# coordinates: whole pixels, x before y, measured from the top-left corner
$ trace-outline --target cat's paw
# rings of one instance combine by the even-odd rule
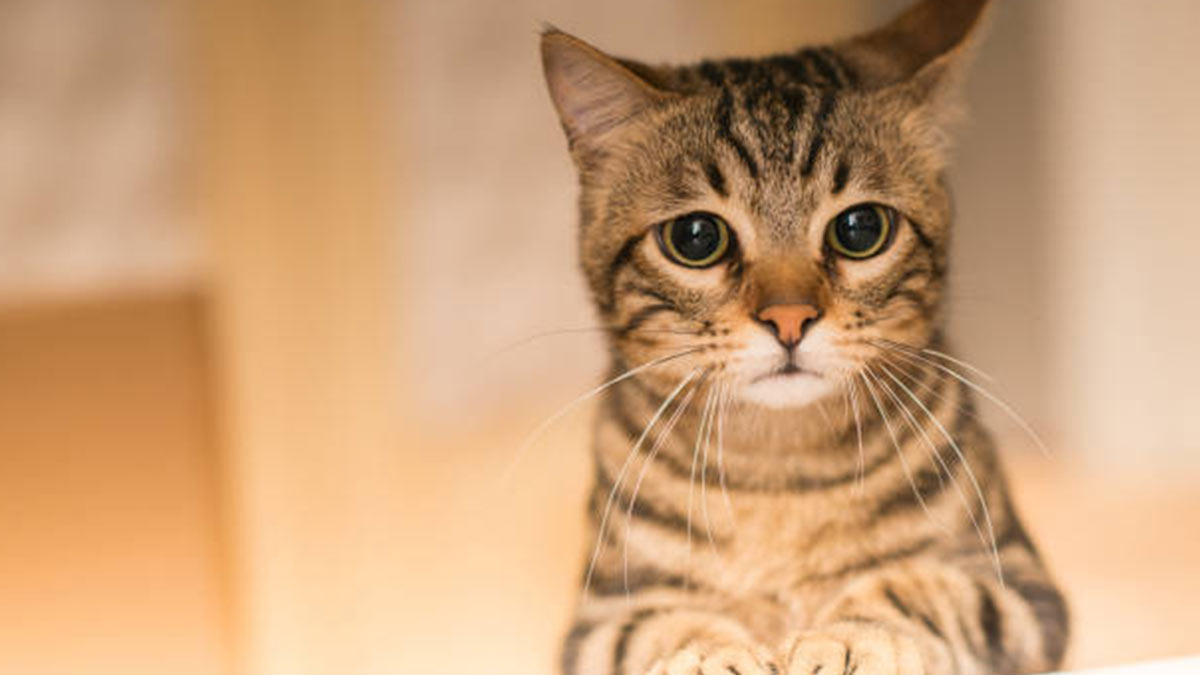
[[[647,675],[779,675],[779,670],[771,660],[765,650],[739,646],[707,647],[692,645],[658,661],[652,666]]]
[[[926,671],[923,665],[920,651],[915,642],[906,636],[898,635],[876,625],[858,621],[837,623],[797,635],[785,651],[785,675],[924,675]]]

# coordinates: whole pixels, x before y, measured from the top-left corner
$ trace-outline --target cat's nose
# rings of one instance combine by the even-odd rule
[[[786,348],[790,349],[800,342],[807,325],[819,318],[821,314],[816,307],[806,304],[779,304],[766,307],[758,312],[757,319],[772,328],[776,337]]]

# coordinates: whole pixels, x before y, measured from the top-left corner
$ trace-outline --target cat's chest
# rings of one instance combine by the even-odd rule
[[[838,572],[861,555],[864,543],[856,524],[861,508],[854,500],[835,495],[810,496],[793,494],[734,494],[722,506],[722,519],[730,519],[729,538],[713,545],[702,532],[696,537],[692,556],[698,572],[712,585],[756,615],[755,622],[764,622],[763,631],[782,625],[792,629],[807,623],[838,583]]]
[[[720,580],[732,591],[771,594],[787,593],[802,589],[833,575],[864,548],[864,533],[859,525],[864,507],[853,495],[837,493],[812,494],[786,493],[730,494],[723,508],[729,535],[722,546],[707,546],[707,554],[719,571]]]

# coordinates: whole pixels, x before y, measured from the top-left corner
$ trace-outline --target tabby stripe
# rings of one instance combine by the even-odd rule
[[[1060,664],[1065,652],[1069,619],[1066,605],[1061,594],[1054,586],[1047,583],[1016,578],[1010,578],[1007,586],[1017,593],[1031,608],[1041,628],[1043,653],[1048,663],[1054,668]]]
[[[921,244],[928,249],[932,250],[936,250],[935,244],[931,237],[925,232],[922,225],[910,219],[908,219],[909,224],[913,230]]]
[[[887,564],[916,556],[931,548],[937,541],[933,536],[925,539],[920,539],[906,546],[894,549],[882,555],[869,555],[859,560],[847,564],[833,571],[811,575],[805,578],[805,582],[816,582],[839,579],[851,574],[874,568],[882,567]]]
[[[840,87],[842,84],[837,72],[826,59],[825,55],[818,50],[812,49],[807,49],[802,52],[803,57],[814,66],[821,78],[827,83],[835,87]]]
[[[665,512],[650,500],[646,499],[644,494],[632,507],[630,501],[632,497],[619,488],[612,493],[613,484],[612,480],[604,471],[598,470],[596,480],[596,491],[605,496],[609,494],[614,494],[613,505],[619,513],[630,514],[638,520],[652,523],[666,529],[682,533],[686,536],[691,533],[693,526],[689,518],[681,514]],[[715,543],[720,543],[724,542],[724,537],[714,534]],[[602,501],[607,505],[607,498],[598,501]]]
[[[705,175],[709,184],[718,195],[722,197],[728,197],[729,195],[725,178],[717,165],[713,162],[706,162],[704,168]]]
[[[656,315],[666,312],[672,312],[676,311],[676,307],[672,304],[664,303],[655,303],[643,307],[634,313],[626,323],[620,327],[616,331],[619,336],[625,336],[639,328]]]
[[[723,89],[722,93],[717,105],[716,116],[716,124],[718,136],[731,146],[751,177],[756,180],[759,176],[759,167],[743,143],[734,133],[732,116],[733,112],[733,98],[730,89]]]
[[[724,61],[723,64],[730,75],[730,81],[735,85],[744,83],[749,80],[754,70],[755,64],[751,60],[734,58]]]
[[[630,568],[627,579],[622,566],[620,571],[611,575],[599,566],[594,573],[589,591],[596,596],[608,596],[630,594],[653,588],[682,589],[695,586],[694,582],[690,583],[682,576],[647,567]]]
[[[885,584],[884,589],[884,594],[886,598],[900,614],[909,619],[914,619],[920,621],[930,633],[939,638],[944,640],[945,636],[932,619],[922,612],[911,609],[905,604],[891,586]]]
[[[926,298],[921,292],[911,289],[895,289],[884,301],[885,306],[896,300],[908,300],[920,313],[923,317],[929,315],[932,309],[926,302]]]
[[[607,504],[607,495],[612,493],[614,506],[622,513],[628,513],[640,520],[652,523],[666,529],[689,534],[693,528],[689,518],[683,514],[665,511],[658,505],[643,497],[631,506],[632,495],[628,495],[621,489],[613,490],[613,477],[609,476],[598,456],[595,465],[594,493],[599,494],[604,498],[598,500],[594,494],[592,507],[598,520],[602,516],[597,512]],[[640,437],[642,431],[636,428],[628,417],[618,413],[618,420],[627,434],[634,438]],[[714,539],[720,544],[726,538],[714,535]],[[657,458],[664,457],[661,452]]]
[[[795,161],[798,139],[796,133],[800,118],[803,114],[806,100],[803,91],[798,88],[781,90],[779,95],[787,112],[785,131],[788,142],[788,147],[785,158],[788,165],[792,165]]]
[[[1038,554],[1028,534],[1010,506],[1004,510],[1010,514],[1007,525],[997,537],[996,543],[997,549],[1003,549],[1009,546],[1017,546],[1028,550],[1034,558],[1038,558]]]
[[[857,83],[857,75],[833,49],[825,47],[818,50],[829,65],[836,73],[840,83],[844,86],[855,86]]]
[[[747,87],[743,92],[741,102],[742,111],[753,126],[756,133],[759,150],[765,157],[774,149],[774,145],[771,141],[773,126],[763,119],[763,115],[769,114],[768,110],[763,110],[758,115],[761,101],[768,95],[772,83],[764,80],[751,87]]]
[[[649,287],[642,286],[631,282],[624,285],[621,290],[625,293],[634,293],[646,296],[657,300],[664,304],[675,304],[673,299],[657,290]]]
[[[768,63],[783,72],[790,80],[796,84],[809,84],[810,78],[806,65],[799,54],[774,57],[769,59]]]
[[[990,663],[998,666],[1005,658],[1002,621],[999,610],[990,590],[977,582],[976,586],[980,597],[979,622],[986,640],[988,653],[987,658]]]
[[[834,174],[832,190],[831,194],[836,195],[843,191],[848,182],[849,176],[849,167],[842,159],[837,166]]]
[[[596,624],[585,622],[577,622],[571,629],[565,639],[560,659],[561,668],[564,675],[575,675],[577,666],[580,647],[585,638],[596,628]]]
[[[613,650],[613,673],[617,675],[623,675],[625,671],[625,662],[629,644],[635,631],[639,625],[658,612],[658,609],[643,609],[635,613],[621,628]]]
[[[616,290],[614,283],[616,276],[624,267],[632,262],[634,251],[645,235],[640,233],[627,238],[609,265],[604,278],[609,291],[609,296],[602,306],[605,311],[610,311],[616,306]]]
[[[915,508],[923,502],[927,504],[952,485],[956,470],[963,458],[960,452],[946,452],[952,448],[949,443],[934,446],[933,451],[934,457],[929,459],[928,463],[911,478],[906,472],[905,481],[885,499],[877,505],[873,512],[873,517],[884,517],[899,509]],[[959,412],[951,427],[951,437],[957,436],[963,415]],[[910,423],[904,426],[911,428]]]
[[[711,84],[718,87],[724,86],[725,82],[723,73],[719,67],[712,61],[703,61],[700,65],[698,71],[701,76]]]
[[[801,171],[801,175],[806,177],[811,174],[817,157],[824,144],[824,129],[825,123],[832,110],[836,97],[833,91],[825,91],[823,95],[813,123],[813,134]]]

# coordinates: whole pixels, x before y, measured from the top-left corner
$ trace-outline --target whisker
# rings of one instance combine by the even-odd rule
[[[854,417],[856,430],[858,451],[857,474],[857,483],[858,496],[861,498],[865,490],[865,455],[862,432],[860,413],[858,405],[858,390],[856,382],[852,379],[848,381],[850,394],[849,396]]]
[[[939,481],[944,485],[941,475],[943,471],[949,479],[983,546],[988,547],[989,539],[984,533],[972,508],[956,477],[938,451],[929,435],[890,387],[880,379],[880,383],[888,395],[903,411],[911,428],[920,435],[930,455],[939,466]],[[885,370],[886,374],[912,398],[939,428],[943,428],[940,422],[927,407],[906,387],[889,372]],[[966,457],[961,452],[957,452],[957,444],[951,443],[971,478],[973,485],[979,487]],[[982,508],[986,510],[987,506],[981,491],[976,490],[981,502]],[[994,531],[991,527],[989,515],[988,520],[991,542],[995,542]]]
[[[712,530],[707,493],[707,475],[709,452],[711,447],[718,392],[717,381],[714,385],[709,394],[710,403],[705,430],[704,448],[701,467],[701,492],[702,512],[705,522],[705,528],[710,547],[714,557],[718,556]]]
[[[980,385],[968,379],[956,371],[936,362],[909,354],[898,349],[893,352],[902,358],[913,360],[921,360],[953,377],[990,401],[998,407],[1025,432],[1045,456],[1049,456],[1051,453],[1040,437],[1026,421],[1007,403]]]
[[[689,478],[689,484],[687,506],[687,522],[686,531],[687,547],[685,571],[685,587],[690,584],[692,569],[692,514],[696,473],[705,423],[713,398],[712,398],[714,390],[710,390],[698,427],[696,441],[694,447]]]
[[[931,372],[919,364],[905,363],[898,363],[890,358],[885,353],[877,356],[881,363],[887,364],[898,374],[906,379],[910,384],[940,401],[948,401],[949,397],[923,381],[905,368],[908,367],[917,369],[919,373],[932,375],[943,381],[948,378],[940,372]],[[972,419],[980,419],[971,406],[955,400],[952,404],[958,411]]]
[[[609,495],[598,527],[597,538],[585,578],[583,590],[585,596],[590,587],[590,583],[598,560],[609,515],[618,490],[631,463],[650,432],[670,404],[684,387],[694,379],[700,371],[698,368],[692,370],[670,393],[656,411],[631,449],[625,461],[620,468]]]
[[[733,507],[726,485],[726,474],[723,460],[724,448],[724,420],[730,404],[730,385],[727,381],[723,386],[721,396],[722,402],[717,419],[717,435],[718,443],[717,458],[719,478],[719,482],[730,523],[736,530],[736,525]]]
[[[827,410],[822,401],[818,399],[815,403],[822,417],[827,429],[831,435],[836,433],[832,420]]]
[[[945,476],[950,476],[950,469],[936,452],[936,448],[925,433],[923,427],[916,422],[915,417],[887,384],[868,366],[864,365],[865,369],[871,373],[890,400],[897,406],[910,429],[924,440],[927,454],[938,466],[937,476],[941,487],[945,487]]]
[[[978,367],[963,360],[937,350],[929,348],[918,348],[907,343],[884,339],[872,339],[873,342],[886,344],[891,347],[905,352],[911,356],[918,357],[925,355],[932,356],[958,366],[979,377],[989,382],[994,381],[993,377]]]
[[[986,538],[972,510],[966,504],[964,498],[964,507],[968,510],[972,523],[981,539],[981,543],[986,547],[990,544],[993,561],[999,582],[1003,586],[1004,582],[1000,558],[998,552],[995,530],[985,496],[974,472],[967,458],[955,440],[941,422],[921,400],[893,374],[887,366],[880,364],[883,370],[918,406],[930,419],[954,451],[965,468],[969,480],[980,503],[988,533]]]
[[[863,371],[858,371],[869,394],[881,416],[892,440],[894,448],[901,463],[907,479],[919,504],[929,519],[931,523],[943,530],[944,534],[949,535],[949,531],[934,517],[916,483],[910,466],[901,448],[897,437],[889,419],[878,397],[875,392],[867,373]]]
[[[654,359],[637,367],[632,368],[583,394],[564,406],[534,429],[518,447],[509,465],[500,475],[499,483],[503,484],[508,481],[526,452],[553,424],[581,404],[602,393],[611,387],[649,369],[700,351],[702,347],[694,347],[689,349]]]
[[[476,362],[476,366],[485,364],[497,357],[539,340],[556,336],[614,332],[622,328],[618,325],[601,325],[597,326],[578,327],[541,331],[526,336],[501,345],[495,349],[486,353]],[[698,330],[660,329],[639,328],[638,332],[644,333],[667,334],[697,336],[702,333]]]
[[[701,381],[689,390],[676,406],[670,417],[659,433],[642,467],[636,480],[626,515],[625,536],[623,542],[623,573],[626,595],[629,596],[629,540],[633,525],[633,514],[642,484],[666,440],[674,429],[681,416],[687,409],[703,381],[708,375],[707,370],[701,377]]]
[[[989,382],[993,382],[994,378],[989,374],[981,369],[960,359],[954,357],[939,351],[927,348],[921,349],[921,353],[931,355],[957,365],[971,372]]]

